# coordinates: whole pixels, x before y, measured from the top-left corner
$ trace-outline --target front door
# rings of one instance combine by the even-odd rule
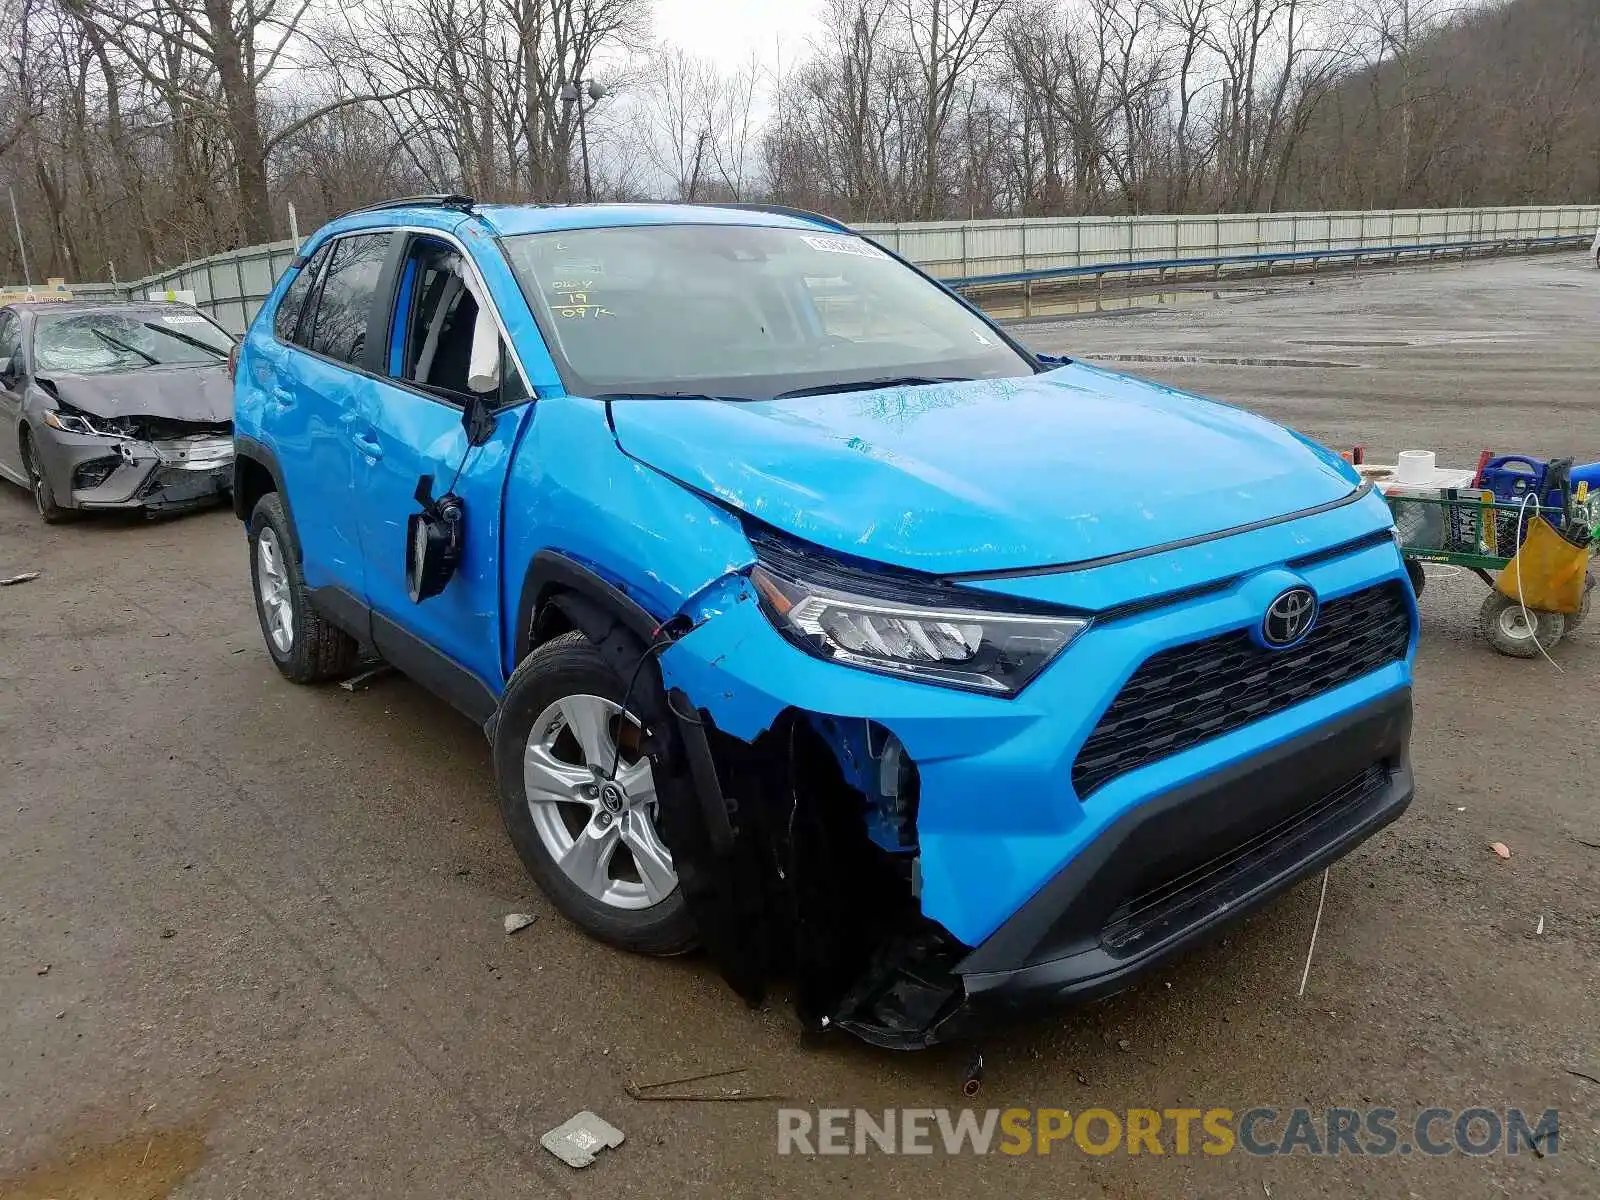
[[[366,584],[373,615],[373,640],[384,657],[476,717],[500,692],[500,515],[506,477],[522,423],[531,411],[527,390],[490,314],[479,320],[479,299],[486,293],[470,263],[452,243],[419,234],[412,237],[400,267],[384,369],[388,382],[375,385],[374,403],[362,411],[357,425],[373,451],[357,461],[361,537],[367,564]],[[464,549],[458,570],[441,593],[419,602],[411,601],[406,578],[407,519],[420,508],[414,496],[422,476],[431,476],[436,499],[450,489],[464,503]],[[470,394],[488,398],[496,410],[496,426],[487,444],[470,449],[462,422],[464,402]],[[474,372],[475,340],[481,353]]]

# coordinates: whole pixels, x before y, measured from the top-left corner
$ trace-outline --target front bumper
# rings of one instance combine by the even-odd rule
[[[968,1001],[967,1019],[988,1010],[1102,996],[1124,988],[1132,977],[1181,952],[1340,857],[1404,812],[1414,794],[1408,749],[1411,720],[1411,692],[1405,687],[1246,760],[1166,793],[1123,815],[957,966]]]
[[[147,441],[67,434],[57,431],[39,439],[40,460],[59,503],[80,509],[166,511],[203,505],[219,498],[233,485],[233,440],[227,435],[200,434],[163,441]]]

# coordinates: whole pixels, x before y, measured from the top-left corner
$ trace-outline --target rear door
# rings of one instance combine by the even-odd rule
[[[378,450],[358,465],[358,493],[375,645],[388,659],[473,716],[482,718],[500,690],[500,524],[504,484],[522,425],[530,411],[529,392],[479,273],[458,246],[442,237],[412,233],[399,266],[381,383],[373,406],[363,413],[361,434]],[[414,497],[421,476],[432,476],[435,498],[452,489],[465,505],[464,550],[459,568],[442,593],[418,603],[410,599],[406,577],[407,521],[420,508]],[[496,409],[496,428],[486,445],[470,449],[462,423],[464,403],[469,393],[487,397]],[[470,370],[476,340],[481,340],[489,361],[498,361],[498,380],[486,390],[476,390],[486,379]],[[488,308],[480,321],[480,298]]]
[[[380,282],[396,235],[386,230],[340,236],[317,254],[303,274],[312,276],[297,315],[283,313],[295,298],[293,284],[279,311],[284,325],[275,332],[286,344],[271,394],[266,399],[269,428],[288,491],[308,585],[314,589],[337,588],[354,611],[365,601],[366,585],[360,530],[357,472],[374,448],[360,437],[359,413],[371,403],[376,381],[366,372],[382,351],[384,329],[379,311]],[[339,598],[322,597],[322,604],[338,612]]]

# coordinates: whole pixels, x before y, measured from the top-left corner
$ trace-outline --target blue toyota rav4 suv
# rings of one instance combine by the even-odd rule
[[[1102,995],[1337,858],[1401,813],[1413,794],[1408,752],[1416,610],[1384,505],[1335,454],[1249,413],[1081,363],[1039,356],[898,257],[827,218],[768,207],[490,206],[431,196],[348,214],[311,237],[250,328],[236,360],[237,515],[247,523],[252,582],[267,649],[285,677],[305,684],[347,673],[367,647],[482,725],[490,740],[503,817],[519,856],[556,908],[595,937],[644,953],[704,947],[733,988],[753,1003],[774,978],[788,978],[802,1019],[896,1047],[924,1046],[1026,1002]]]

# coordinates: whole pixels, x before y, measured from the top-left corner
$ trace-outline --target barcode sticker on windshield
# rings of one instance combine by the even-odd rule
[[[164,323],[174,325],[203,325],[207,323],[204,317],[197,314],[187,313],[171,313],[167,314],[161,314],[161,318]]]
[[[802,240],[818,251],[876,259],[885,259],[889,256],[876,247],[857,238],[802,235]]]

